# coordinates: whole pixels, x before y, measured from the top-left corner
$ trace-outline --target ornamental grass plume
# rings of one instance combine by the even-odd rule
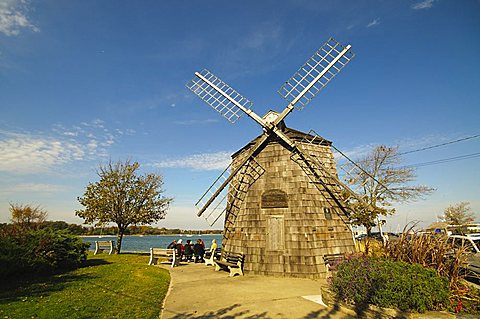
[[[414,230],[418,223],[414,223],[409,225],[406,225],[398,240],[389,241],[384,248],[385,257],[391,260],[398,261],[403,261],[412,264],[419,264],[426,268],[434,269],[438,275],[448,278],[449,282],[450,296],[450,300],[452,304],[458,304],[459,300],[466,297],[469,292],[469,290],[464,281],[464,273],[461,266],[465,264],[467,259],[467,249],[464,247],[454,249],[453,245],[446,234],[424,233]]]

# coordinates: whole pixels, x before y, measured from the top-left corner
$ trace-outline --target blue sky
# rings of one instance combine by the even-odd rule
[[[195,72],[207,68],[252,101],[256,114],[263,115],[270,109],[281,111],[287,103],[275,92],[329,37],[350,45],[357,56],[303,111],[295,111],[286,118],[287,126],[304,131],[315,130],[353,158],[361,156],[377,144],[398,145],[402,153],[480,134],[480,61],[480,1],[427,0],[420,1],[54,1],[0,0],[0,222],[9,221],[8,203],[40,205],[48,211],[50,219],[81,223],[73,212],[81,207],[77,201],[87,183],[98,180],[95,171],[99,164],[128,158],[140,162],[144,171],[161,173],[165,179],[166,195],[176,198],[166,219],[157,224],[162,227],[209,228],[205,221],[196,217],[194,203],[229,162],[229,155],[261,133],[261,128],[246,116],[233,126],[184,87]],[[419,166],[417,183],[437,188],[433,196],[415,203],[396,205],[397,214],[389,220],[388,228],[395,230],[411,220],[418,220],[423,225],[432,222],[447,206],[463,201],[469,201],[474,212],[480,213],[480,137],[474,137],[464,141],[404,155],[404,165],[414,165],[467,155],[471,158]]]

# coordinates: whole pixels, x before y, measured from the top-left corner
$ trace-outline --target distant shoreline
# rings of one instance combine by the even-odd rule
[[[128,235],[124,235],[124,237],[135,237],[154,236],[159,236],[161,237],[166,236],[187,237],[198,237],[214,235],[223,235],[220,233],[214,233],[212,234],[152,234],[146,235],[136,234]],[[106,234],[104,235],[77,235],[80,237],[88,238],[109,237],[115,237],[118,235],[114,234],[112,235]]]

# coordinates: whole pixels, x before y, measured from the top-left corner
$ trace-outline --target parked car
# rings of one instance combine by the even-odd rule
[[[466,262],[465,268],[468,272],[467,275],[479,278],[480,276],[480,234],[469,234],[465,235],[453,235],[449,236],[449,241],[451,241],[455,249],[462,248],[466,248],[468,255]]]

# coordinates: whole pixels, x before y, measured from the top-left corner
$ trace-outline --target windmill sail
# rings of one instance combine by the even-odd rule
[[[210,225],[212,225],[225,213],[227,196],[227,189],[222,185],[229,179],[231,170],[231,165],[229,165],[200,198],[195,205],[200,212],[203,209],[205,213],[204,217]],[[206,208],[203,207],[208,207],[208,211]],[[214,198],[214,200],[210,199]]]
[[[235,176],[231,176],[232,169],[230,164],[222,173],[197,202],[195,205],[200,212],[203,208],[202,216],[206,219],[210,226],[213,226],[218,220],[227,210],[227,198],[228,200],[228,208],[229,216],[226,216],[226,223],[232,224],[236,216],[235,212],[239,209],[240,204],[244,198],[249,186],[255,182],[265,171],[252,157],[246,164],[240,167],[240,171]],[[223,185],[226,181],[228,184],[228,189]],[[208,202],[213,199],[214,201]]]
[[[246,156],[242,163],[236,167],[231,167],[231,165],[222,173],[212,185],[197,202],[196,206],[198,210],[197,216],[202,216],[208,209],[210,214],[214,214],[208,218],[214,222],[225,212],[219,209],[226,206],[225,204],[221,204],[227,196],[225,190],[235,176],[246,166],[253,160],[253,155],[267,142],[269,135],[267,134],[263,134],[253,147],[248,156]],[[254,170],[258,172],[260,175],[263,174],[264,169],[259,165],[253,165]],[[209,207],[213,204],[213,207]]]
[[[335,161],[329,141],[316,142],[312,145],[302,140],[308,134],[288,128],[282,121],[295,108],[301,109],[326,86],[354,56],[349,45],[345,47],[330,38],[283,86],[278,92],[289,102],[281,113],[271,111],[261,118],[251,108],[253,104],[209,71],[196,72],[194,79],[187,84],[188,88],[233,124],[245,113],[262,127],[263,133],[232,156],[232,163],[206,192],[197,203],[198,215],[206,218],[211,226],[225,215],[222,253],[245,253],[244,270],[256,274],[282,276],[320,277],[327,273],[326,256],[354,251],[354,241],[348,226],[348,217],[353,210],[364,205],[355,205],[363,200],[338,178]]]
[[[308,177],[321,193],[326,195],[326,199],[330,204],[331,206],[338,207],[347,218],[350,214],[349,208],[346,204],[342,195],[345,192],[350,193],[352,192],[348,187],[344,185],[326,169],[323,164],[312,157],[307,155],[298,149],[297,151],[292,153],[291,159],[298,164]]]
[[[350,44],[346,48],[332,38],[330,38],[289,80],[285,82],[278,92],[281,96],[293,105],[300,110],[326,86],[355,55],[350,50]]]
[[[240,118],[245,110],[249,110],[252,106],[254,104],[220,79],[207,70],[204,69],[203,71],[194,73],[196,76],[185,86],[189,89],[203,100],[233,124]]]
[[[368,183],[374,183],[388,192],[390,192],[390,190],[373,176],[345,154],[333,145],[330,146],[336,151],[336,164],[338,177],[335,177],[342,186],[352,195],[358,200],[362,202],[363,201],[358,194],[362,194],[364,186]],[[306,138],[302,140],[303,143],[312,144],[317,143],[321,143],[325,140],[313,130],[310,130]]]
[[[267,141],[268,137],[272,134],[276,135],[286,143],[288,149],[294,154],[299,155],[294,160],[305,170],[309,176],[314,176],[314,180],[325,187],[336,182],[344,186],[338,179],[338,177],[326,176],[322,169],[321,163],[316,163],[301,151],[280,129],[280,123],[295,107],[301,109],[326,86],[354,56],[350,49],[350,45],[344,47],[331,37],[279,90],[280,95],[290,102],[274,122],[268,123],[250,109],[254,104],[212,73],[207,70],[196,72],[194,77],[186,86],[193,92],[233,124],[245,113],[263,127],[265,133],[252,149],[250,153],[237,168],[227,168],[196,204],[198,210],[197,216],[204,215],[211,225],[217,221],[226,211],[229,215],[235,207],[235,203],[241,202],[242,189],[235,189],[232,181],[239,173],[243,176],[249,168],[258,176],[262,169],[257,170],[257,165],[250,166],[254,161],[254,155]],[[250,182],[244,183],[234,183],[248,188]],[[348,192],[353,193],[349,188],[345,187]],[[227,216],[226,222],[231,218]]]

